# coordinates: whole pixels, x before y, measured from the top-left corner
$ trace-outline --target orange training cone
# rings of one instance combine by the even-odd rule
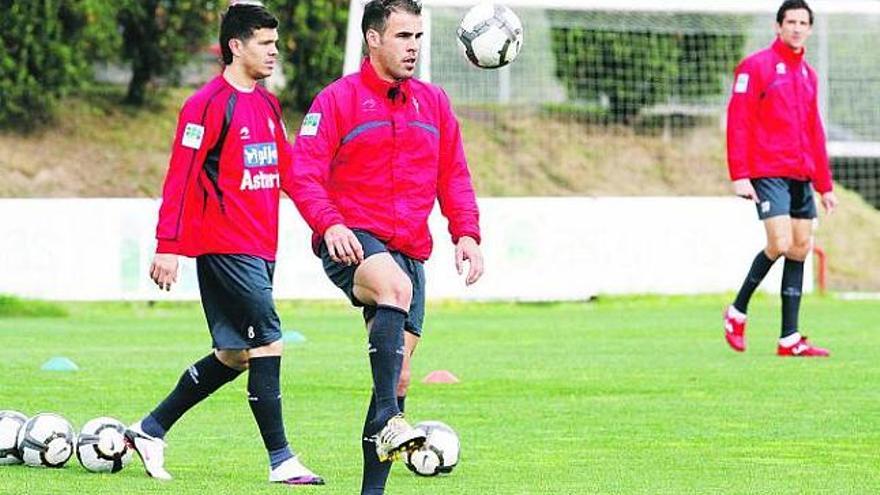
[[[445,370],[436,370],[429,373],[422,381],[424,383],[432,383],[447,384],[458,383],[459,379],[453,374],[449,371]]]

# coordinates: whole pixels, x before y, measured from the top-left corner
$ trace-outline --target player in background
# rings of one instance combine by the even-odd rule
[[[731,347],[740,352],[745,350],[746,315],[750,298],[778,257],[785,257],[781,287],[782,322],[777,351],[778,356],[822,357],[830,355],[827,350],[814,346],[799,331],[798,319],[804,273],[804,261],[811,248],[814,219],[817,215],[812,186],[820,194],[821,202],[827,213],[832,213],[838,204],[833,188],[823,128],[817,104],[817,74],[804,58],[806,42],[810,35],[813,23],[813,12],[804,0],[786,0],[778,10],[775,29],[777,37],[771,46],[747,57],[736,67],[733,93],[729,103],[727,130],[729,172],[735,193],[756,203],[758,215],[765,225],[767,246],[756,256],[736,299],[724,313],[725,338]]]
[[[181,110],[164,188],[157,229],[158,246],[149,273],[160,289],[169,290],[177,280],[178,255],[195,257],[202,303],[211,334],[213,351],[184,371],[173,391],[147,415],[128,429],[127,436],[142,460],[149,476],[165,480],[172,479],[164,467],[164,436],[185,412],[248,369],[248,401],[269,457],[269,481],[290,484],[324,484],[322,479],[303,466],[289,447],[283,424],[280,387],[281,331],[272,296],[272,281],[277,243],[278,212],[280,188],[289,194],[291,158],[278,100],[257,82],[271,75],[277,59],[277,19],[261,5],[245,2],[231,5],[222,18],[220,44],[226,68],[222,72],[187,100]]]
[[[335,81],[318,94],[302,124],[294,147],[293,200],[313,231],[313,247],[330,279],[346,294],[354,306],[362,307],[368,335],[373,391],[363,430],[364,467],[361,494],[383,494],[391,462],[403,451],[416,448],[425,441],[424,433],[411,427],[402,416],[410,377],[410,361],[424,327],[425,279],[423,264],[433,249],[427,220],[436,200],[448,220],[458,273],[468,266],[466,285],[476,283],[483,271],[477,204],[462,145],[460,130],[447,95],[439,87],[413,79],[423,33],[420,2],[412,0],[373,0],[365,4],[362,29],[368,52],[358,72]]]

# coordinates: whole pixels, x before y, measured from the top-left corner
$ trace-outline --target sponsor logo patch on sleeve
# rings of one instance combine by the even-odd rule
[[[319,126],[322,115],[319,113],[309,113],[305,115],[299,134],[301,136],[316,136],[318,131]]]
[[[734,88],[734,93],[746,93],[748,89],[749,81],[749,74],[745,73],[742,73],[737,76]]]
[[[192,123],[187,123],[183,135],[181,142],[182,146],[197,150],[199,149],[202,143],[205,129],[203,126]]]

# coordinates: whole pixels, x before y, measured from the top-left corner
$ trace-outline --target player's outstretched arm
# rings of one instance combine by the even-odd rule
[[[170,291],[172,284],[177,282],[178,264],[178,255],[169,253],[156,253],[150,267],[150,277],[156,284],[162,290]]]
[[[217,108],[208,107],[209,103],[202,98],[193,97],[186,101],[180,113],[168,167],[163,186],[161,203],[156,231],[157,251],[163,253],[181,253],[183,241],[187,234],[185,230],[186,223],[180,219],[185,215],[184,208],[187,198],[192,194],[200,175],[198,170],[205,161],[209,150],[218,141],[223,115]]]
[[[330,176],[331,163],[338,150],[341,138],[336,127],[337,116],[331,90],[325,89],[315,99],[309,111],[305,116],[293,148],[291,179],[289,189],[285,191],[290,195],[303,218],[317,235],[324,236],[329,228],[338,224],[344,225],[344,220],[330,196],[327,186]]]
[[[482,252],[476,240],[468,236],[463,236],[457,241],[455,252],[455,261],[456,269],[459,274],[463,274],[464,263],[467,259],[469,263],[468,273],[466,279],[466,285],[471,285],[479,280],[483,273],[484,267]]]
[[[474,244],[479,245],[480,241],[479,212],[472,182],[464,152],[459,124],[453,112],[447,95],[441,90],[441,108],[440,159],[437,189],[437,197],[441,212],[449,221],[449,232],[458,251],[462,237],[469,237]]]
[[[727,117],[727,157],[729,177],[733,181],[741,180],[750,176],[750,164],[753,158],[749,153],[753,148],[758,111],[761,97],[761,87],[760,74],[751,58],[747,58],[736,67],[734,77],[734,84],[728,106]]]

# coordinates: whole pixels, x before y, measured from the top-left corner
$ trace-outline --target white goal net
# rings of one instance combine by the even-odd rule
[[[507,164],[481,164],[479,171],[506,177],[505,191],[482,190],[484,194],[504,193],[525,194],[548,190],[560,194],[712,194],[726,191],[723,122],[734,65],[747,54],[771,44],[776,10],[782,1],[604,0],[502,0],[522,18],[525,34],[524,48],[515,63],[499,70],[482,70],[471,66],[461,54],[454,34],[459,21],[473,2],[458,0],[423,0],[426,31],[420,76],[444,87],[450,95],[466,131],[465,139],[471,161],[488,159],[503,150]],[[880,50],[875,49],[880,35],[880,0],[815,0],[809,3],[817,15],[807,57],[820,75],[820,104],[827,130],[837,179],[880,209]],[[360,55],[360,0],[353,0],[345,71],[356,70]],[[624,170],[633,176],[632,185],[604,189],[602,177]]]

